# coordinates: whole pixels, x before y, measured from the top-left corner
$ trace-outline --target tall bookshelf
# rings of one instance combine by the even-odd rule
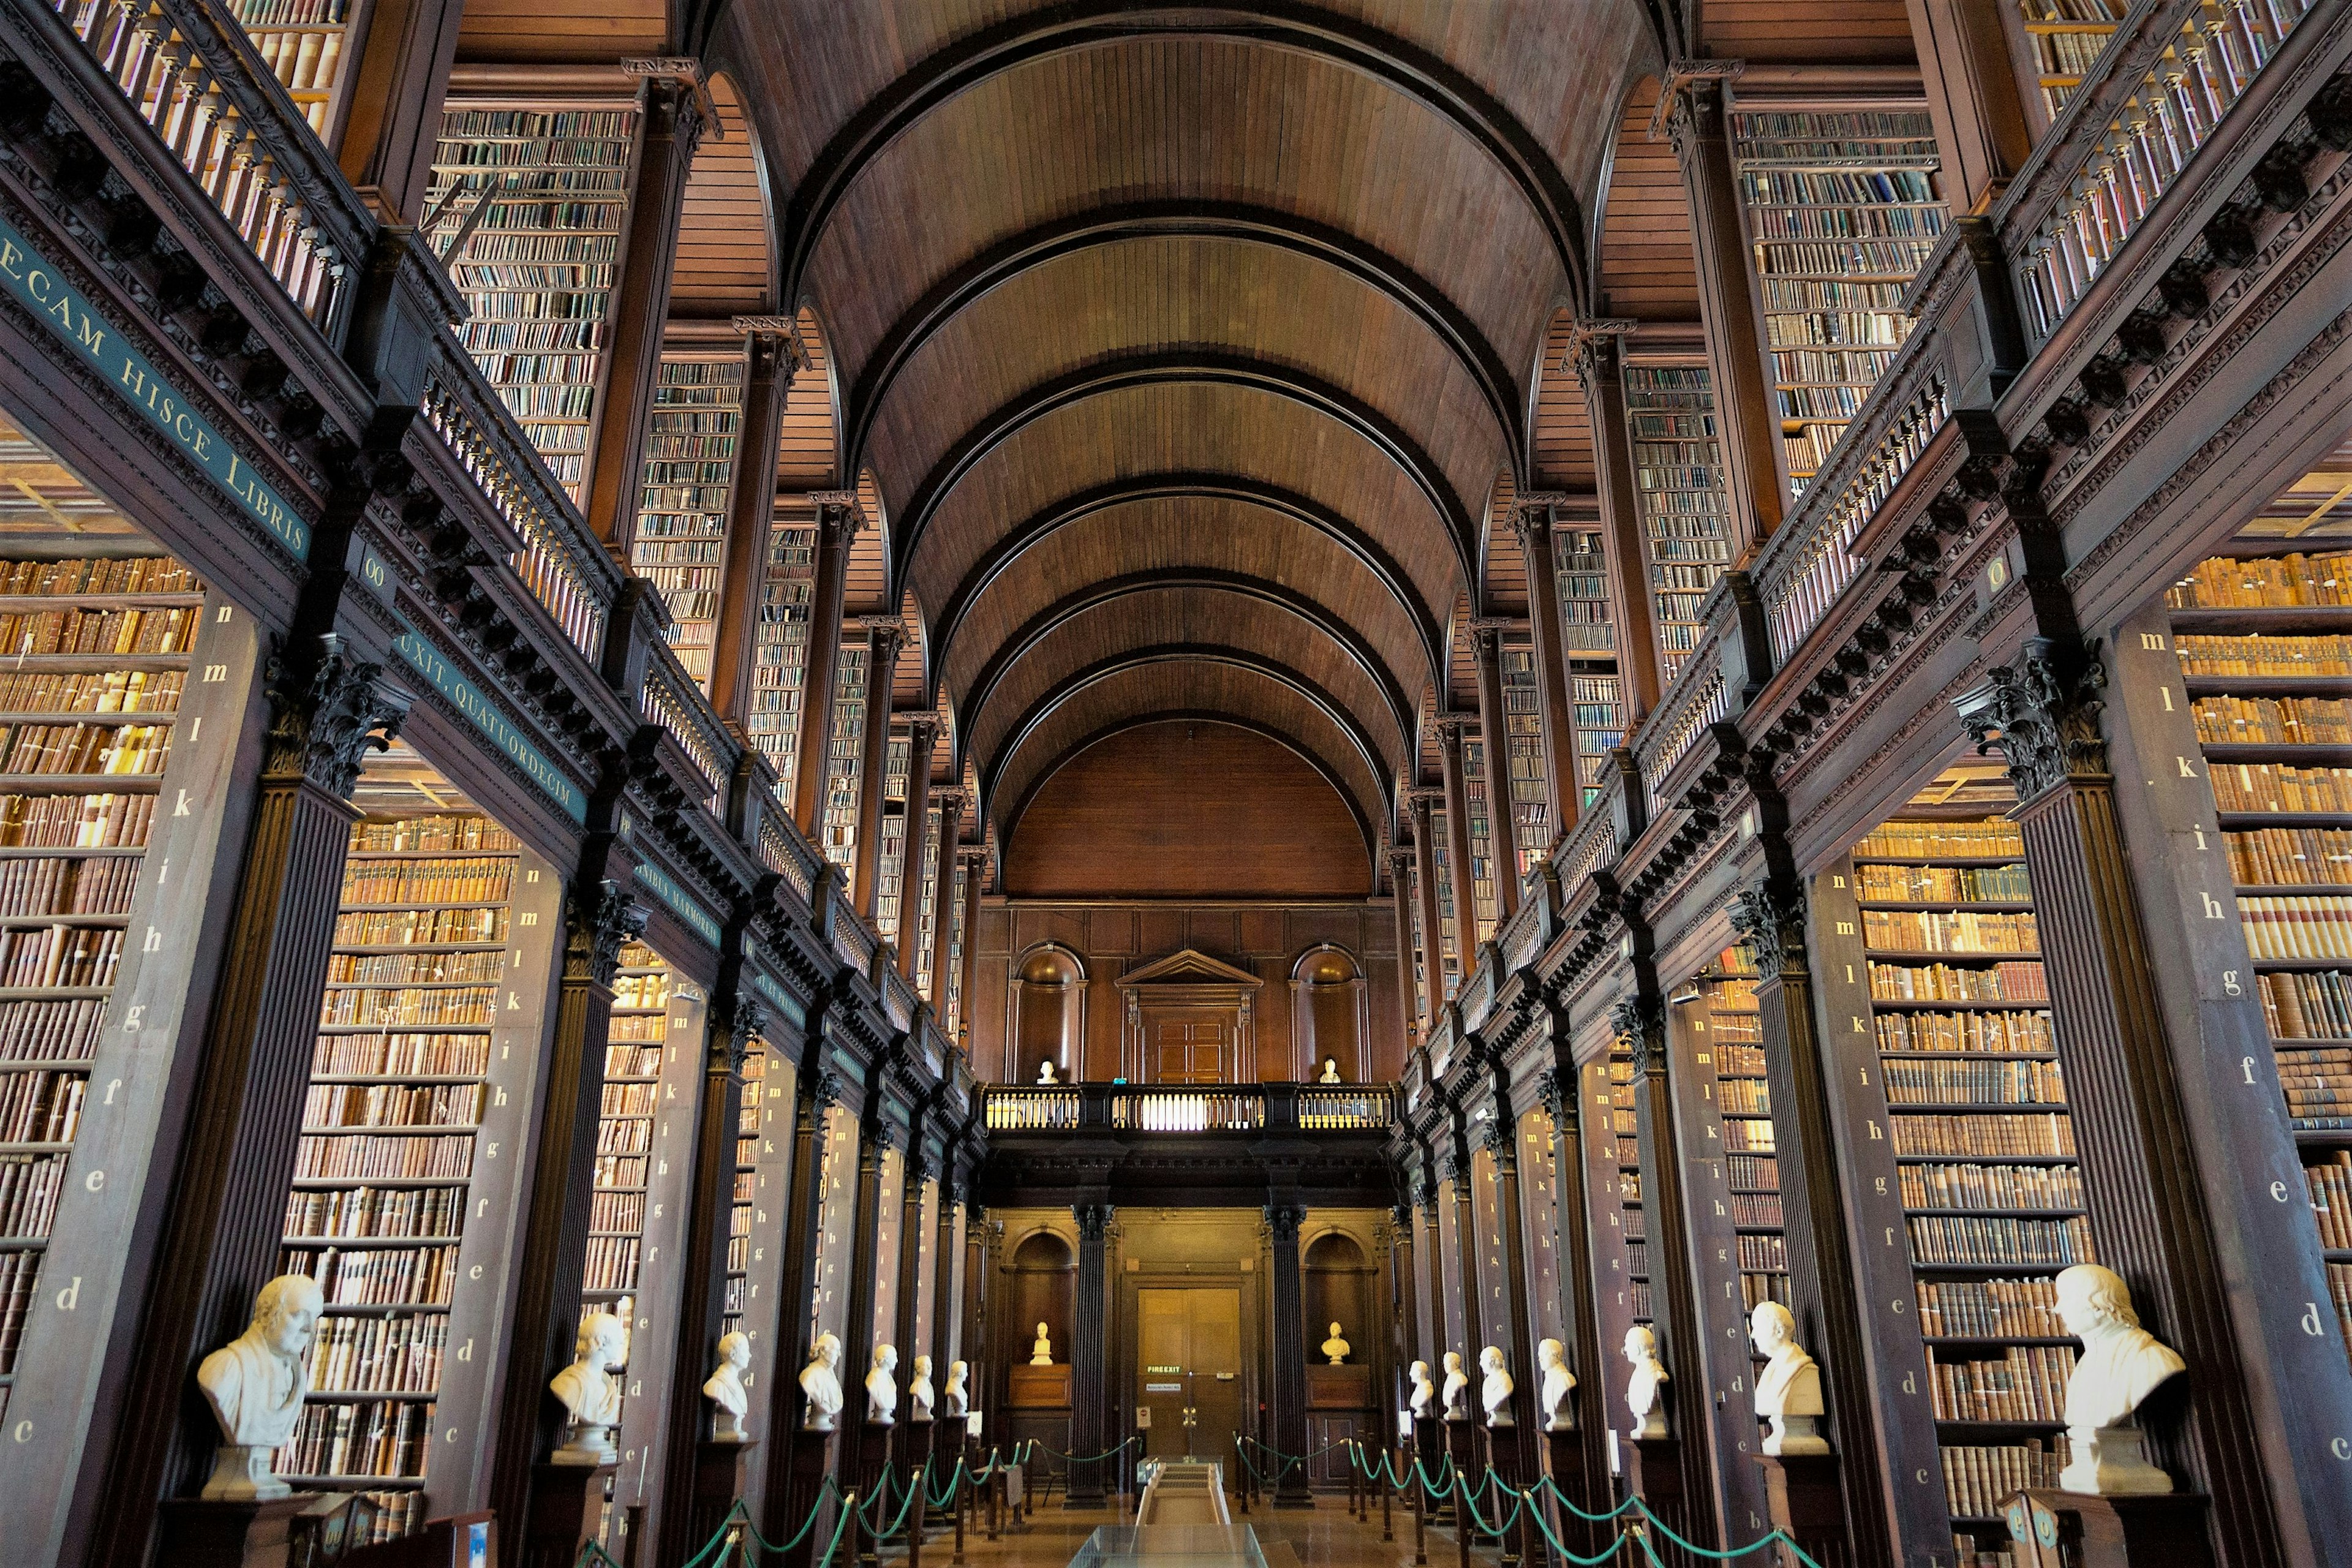
[[[739,1112],[722,1312],[722,1334],[742,1329],[751,1282],[751,1252],[755,1244],[757,1188],[761,1173],[760,1146],[764,1110],[763,1100],[772,1053],[765,1045],[754,1043],[744,1058],[742,1071],[743,1085]]]
[[[952,859],[953,881],[949,902],[950,920],[949,972],[946,980],[944,1004],[936,1009],[950,1041],[959,1040],[963,1022],[964,951],[971,938],[966,921],[968,906],[966,889],[974,868],[962,853],[957,853]]]
[[[1602,772],[1610,752],[1622,744],[1626,727],[1621,678],[1615,675],[1574,663],[1570,676],[1578,777],[1582,806],[1591,806],[1601,794]]]
[[[1953,1547],[1961,1563],[1993,1563],[2007,1551],[1998,1502],[2019,1486],[2051,1484],[2063,1458],[2062,1408],[2076,1348],[2055,1317],[2055,1275],[2074,1262],[2095,1262],[2020,833],[2003,814],[2015,799],[1997,770],[1962,767],[1867,835],[1816,884],[1825,1001],[1848,1145],[1857,1137],[1856,1234],[1903,1238],[1899,1250],[1863,1249],[1868,1289],[1882,1297],[1904,1290],[1914,1308],[1908,1321],[1874,1324],[1893,1363],[1916,1353],[1925,1366],[1924,1399],[1906,1389],[1888,1420],[1891,1465],[1929,1462],[1925,1437],[1932,1430]],[[1850,1012],[1868,1034],[1847,1030],[1838,1015]]]
[[[896,943],[900,941],[899,921],[900,889],[907,843],[908,817],[904,815],[912,742],[904,731],[893,730],[886,749],[885,810],[880,823],[881,842],[877,858],[877,889],[874,903],[876,931]]]
[[[1622,376],[1637,509],[1649,552],[1649,574],[1664,679],[1669,683],[1706,632],[1699,605],[1731,561],[1730,524],[1718,426],[1709,370],[1703,364],[1664,365],[1628,364]]]
[[[1552,840],[1547,759],[1542,736],[1542,704],[1531,644],[1505,642],[1498,653],[1504,700],[1511,798],[1519,862],[1514,872],[1523,879],[1544,857]]]
[[[631,549],[631,566],[660,591],[672,621],[667,641],[690,676],[708,687],[721,589],[727,517],[740,437],[744,364],[740,354],[672,353],[662,358],[648,421],[635,535]]]
[[[1724,950],[1702,988],[1715,1058],[1713,1062],[1731,1204],[1743,1307],[1750,1311],[1765,1300],[1791,1304],[1772,1111],[1766,1079],[1753,949],[1743,943]]]
[[[2128,10],[2127,0],[2016,0],[2016,13],[2038,98],[2047,121],[2056,120],[2107,45]]]
[[[614,1003],[608,1036],[583,1295],[583,1311],[605,1311],[635,1325],[651,1187],[652,1148],[668,1044],[670,969],[648,945],[634,941],[623,946],[614,984]]]
[[[469,310],[457,335],[575,505],[583,501],[590,434],[602,374],[637,114],[632,108],[588,107],[549,110],[452,101],[445,110],[423,224]]]
[[[2334,1309],[2347,1342],[2352,1342],[2352,560],[2339,527],[2329,536],[2241,535],[2231,554],[2205,560],[2167,592],[2174,640],[2231,870],[2240,917],[2310,1199]]]
[[[1462,741],[1464,787],[1468,822],[1476,931],[1479,942],[1487,939],[1494,931],[1497,917],[1496,868],[1494,862],[1491,809],[1487,797],[1483,738],[1466,731]]]
[[[263,62],[281,84],[315,134],[324,142],[333,135],[341,120],[343,89],[356,38],[364,37],[366,0],[355,5],[352,0],[230,0],[226,9],[245,31]]]
[[[436,1427],[471,1431],[485,1417],[479,1380],[463,1374],[492,1338],[519,1196],[512,1163],[485,1152],[519,1145],[530,1103],[550,958],[559,931],[557,876],[404,743],[371,761],[353,796],[363,816],[351,833],[291,1188],[287,1195],[278,1270],[318,1279],[328,1303],[310,1350],[310,1392],[293,1439],[277,1454],[276,1469],[299,1488],[363,1491],[378,1502],[380,1535],[402,1535],[471,1495],[473,1447],[435,1440]]]
[[[1433,846],[1432,858],[1438,896],[1436,902],[1439,914],[1439,945],[1442,957],[1438,997],[1441,1002],[1453,996],[1462,978],[1460,923],[1454,906],[1454,881],[1451,872],[1451,831],[1444,806],[1433,807],[1429,817]]]
[[[1607,1060],[1611,1129],[1615,1167],[1613,1186],[1625,1255],[1630,1321],[1648,1326],[1654,1319],[1647,1247],[1645,1198],[1641,1162],[1634,1063],[1629,1048],[1620,1042],[1612,1044]]]
[[[1911,330],[1902,298],[1943,230],[1947,210],[1934,190],[1939,158],[1931,118],[1924,107],[1779,108],[1744,103],[1731,116],[1731,132],[1782,422],[1784,458],[1792,493],[1801,496]]]
[[[180,562],[155,555],[0,561],[0,649],[8,656],[0,681],[0,1417],[5,1415],[23,1353],[42,1349],[36,1295],[89,1097],[90,1076],[132,921],[153,913],[158,889],[143,876],[157,797],[173,752],[192,648],[203,614],[204,587]]]
[[[1611,655],[1615,651],[1614,624],[1609,609],[1604,531],[1597,526],[1563,525],[1554,530],[1555,579],[1562,625],[1562,646],[1571,655]]]
[[[854,865],[862,767],[862,744],[867,693],[868,649],[861,643],[844,645],[839,652],[827,764],[826,790],[823,813],[822,849],[830,859],[845,868]]]
[[[777,771],[779,799],[794,799],[800,720],[814,588],[815,531],[812,521],[777,522],[771,533],[755,637],[753,688],[745,723],[747,733]]]
[[[912,927],[917,945],[912,973],[918,993],[928,999],[932,996],[931,968],[937,919],[940,915],[937,852],[943,827],[943,814],[938,807],[924,807],[926,863],[917,868],[919,903]]]
[[[1408,859],[1404,864],[1399,892],[1406,907],[1406,921],[1410,940],[1416,1022],[1432,1015],[1430,978],[1426,959],[1429,948],[1423,915],[1417,860]]]

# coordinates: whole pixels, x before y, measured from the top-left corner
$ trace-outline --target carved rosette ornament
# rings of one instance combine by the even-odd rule
[[[320,634],[307,682],[295,679],[283,658],[273,654],[267,672],[273,719],[268,741],[265,776],[284,779],[298,775],[342,800],[351,797],[367,753],[387,750],[415,702],[415,695],[384,679],[384,666],[350,658],[339,635]]]
[[[574,889],[566,940],[566,977],[585,978],[609,989],[616,974],[622,946],[643,933],[648,912],[612,880],[603,880],[587,889]]]
[[[2108,774],[2106,747],[2097,724],[2105,677],[2095,646],[2084,647],[2078,659],[2065,658],[2063,647],[2051,638],[2030,638],[2017,662],[1991,668],[1985,682],[1954,700],[1979,755],[1998,748],[2005,759],[2007,773],[2021,803],[2031,801],[2069,779],[2103,779]]]
[[[1766,966],[1776,963],[1780,973],[1801,969],[1805,962],[1803,910],[1801,892],[1787,887],[1777,887],[1769,877],[1743,887],[1735,897],[1728,912],[1733,930],[1755,950],[1759,972],[1771,973]]]

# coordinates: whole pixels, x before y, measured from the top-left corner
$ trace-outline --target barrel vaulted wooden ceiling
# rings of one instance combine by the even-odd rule
[[[908,611],[919,636],[898,700],[953,715],[952,777],[978,778],[989,823],[1002,834],[1056,767],[1096,741],[1161,717],[1219,718],[1283,739],[1336,786],[1364,831],[1370,887],[1398,790],[1429,765],[1423,714],[1471,700],[1465,649],[1473,616],[1525,613],[1525,572],[1507,520],[1512,496],[1538,488],[1591,489],[1592,453],[1573,378],[1560,363],[1570,317],[1618,310],[1688,321],[1697,307],[1672,153],[1643,139],[1662,60],[1726,44],[1754,56],[1789,46],[1820,58],[1909,49],[1898,0],[1838,6],[1840,28],[1791,33],[1750,0],[1709,0],[1713,41],[1662,0],[1273,0],[1247,5],[1140,6],[1114,0],[738,0],[666,16],[656,0],[473,0],[463,47],[467,59],[568,63],[687,48],[702,53],[730,137],[697,159],[677,314],[795,310],[816,359],[790,397],[780,489],[860,488],[870,517],[850,586],[853,612]]]

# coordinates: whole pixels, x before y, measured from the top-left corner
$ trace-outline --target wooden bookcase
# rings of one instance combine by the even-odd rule
[[[2334,1310],[2347,1340],[2352,1342],[2352,558],[2336,537],[2306,543],[2275,534],[2241,536],[2231,554],[2207,559],[2167,592],[2174,643],[2235,884],[2237,906],[2305,1181]]]
[[[876,931],[895,942],[898,940],[900,884],[906,849],[908,819],[905,813],[911,742],[905,731],[893,730],[886,748],[885,806],[880,827],[881,841],[877,861],[877,896],[873,903]]]
[[[789,804],[794,797],[801,708],[814,587],[815,530],[812,521],[779,521],[771,532],[755,639],[753,686],[745,722],[746,732],[778,772],[777,798]]]
[[[941,913],[938,873],[937,849],[943,827],[943,812],[936,807],[921,806],[925,829],[925,864],[917,868],[919,905],[912,926],[916,946],[912,973],[917,991],[927,999],[932,997],[931,971],[936,921]]]
[[[770,1379],[796,1375],[801,1347],[788,1342],[792,1321],[782,1295],[795,1110],[794,1071],[785,1052],[769,1041],[755,1041],[745,1060],[743,1098],[736,1149],[736,1170],[723,1312],[723,1331],[742,1331],[750,1341],[753,1360],[744,1380],[756,1411],[765,1408]],[[764,1464],[745,1466],[746,1503],[757,1513],[767,1474]],[[764,1441],[769,1436],[755,1419],[751,1430]]]
[[[1578,775],[1577,787],[1582,791],[1582,806],[1591,806],[1601,795],[1602,773],[1610,752],[1624,742],[1625,715],[1621,678],[1613,672],[1606,673],[1584,661],[1572,661],[1570,676]]]
[[[1498,652],[1505,706],[1511,794],[1519,863],[1513,874],[1524,878],[1542,858],[1552,839],[1547,761],[1542,739],[1541,694],[1537,679],[1534,650],[1530,642],[1505,640]],[[1574,790],[1574,783],[1563,781],[1564,789]]]
[[[2128,10],[2127,0],[2016,0],[2011,18],[2017,30],[2011,40],[2020,56],[2021,71],[2032,89],[2022,96],[2039,109],[2042,126],[2055,121],[2110,40]]]
[[[658,588],[671,618],[668,643],[689,675],[708,688],[721,587],[728,511],[741,432],[744,363],[740,353],[666,353],[661,361],[646,434],[635,535],[631,547],[631,567]]]
[[[1605,534],[1599,526],[1559,525],[1553,530],[1555,577],[1562,626],[1562,645],[1571,657],[1614,654],[1615,647],[1614,625],[1610,611],[1606,575]]]
[[[1478,941],[1486,941],[1495,930],[1498,907],[1490,805],[1487,798],[1483,740],[1475,732],[1465,731],[1462,740],[1464,781]]]
[[[1436,886],[1439,925],[1439,948],[1443,960],[1437,996],[1440,1001],[1452,996],[1463,976],[1462,946],[1459,938],[1460,921],[1454,906],[1454,879],[1451,874],[1451,833],[1444,805],[1433,805],[1429,818],[1433,844],[1431,859]]]
[[[1873,831],[1815,882],[1816,931],[1836,1115],[1849,1162],[1866,1300],[1898,1307],[1869,1317],[1879,1386],[1899,1391],[1883,1411],[1890,1475],[1898,1479],[1897,1521],[1912,1546],[1952,1544],[1961,1562],[1989,1563],[2006,1547],[2006,1528],[1994,1514],[2000,1498],[2021,1486],[2050,1484],[2062,1462],[2063,1392],[2076,1346],[2056,1322],[2054,1275],[2072,1263],[2095,1261],[2051,1018],[2021,837],[2002,813],[2014,800],[1997,772],[1961,769]]]
[[[862,642],[845,644],[839,650],[827,760],[826,786],[820,847],[830,859],[846,868],[854,863],[861,784],[863,732],[866,708],[868,649]]]
[[[445,110],[423,225],[470,310],[457,335],[575,505],[583,501],[587,455],[606,348],[610,295],[615,282],[637,116],[633,108],[528,109],[452,99]]]
[[[1700,604],[1731,561],[1730,523],[1722,455],[1710,373],[1704,363],[1629,363],[1622,373],[1636,509],[1649,552],[1648,570],[1664,682],[1669,682],[1706,633]]]
[[[1942,232],[1947,212],[1934,187],[1940,159],[1930,117],[1923,104],[1786,105],[1742,100],[1730,118],[1734,152],[1761,300],[1764,331],[1782,419],[1784,458],[1792,495],[1801,495],[1911,331],[1902,298]]]
[[[336,144],[345,112],[345,88],[351,63],[366,37],[369,0],[230,0],[226,9],[245,31],[265,66],[282,85],[313,132],[331,148]]]

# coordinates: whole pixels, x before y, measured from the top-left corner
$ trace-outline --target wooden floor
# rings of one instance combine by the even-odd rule
[[[1377,1509],[1370,1525],[1351,1521],[1344,1495],[1318,1496],[1314,1509],[1273,1509],[1255,1504],[1246,1519],[1236,1515],[1233,1524],[1254,1526],[1270,1568],[1412,1568],[1413,1548],[1411,1515],[1401,1511],[1395,1515],[1396,1542],[1383,1544]],[[966,1568],[1063,1568],[1097,1525],[1134,1523],[1133,1499],[1116,1508],[1070,1510],[1053,1500],[1039,1510],[1033,1521],[991,1543],[976,1530],[967,1537]],[[1452,1533],[1432,1530],[1426,1544],[1430,1568],[1454,1568],[1458,1561]],[[924,1568],[952,1568],[952,1534],[940,1531],[927,1539],[922,1554]],[[1499,1554],[1483,1547],[1472,1553],[1476,1568],[1496,1568]],[[902,1564],[904,1553],[890,1553],[885,1562]]]

